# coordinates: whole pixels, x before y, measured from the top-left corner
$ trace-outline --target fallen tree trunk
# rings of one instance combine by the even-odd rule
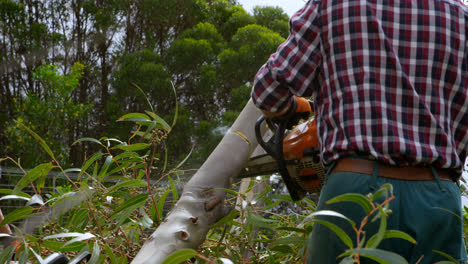
[[[146,242],[131,264],[156,264],[161,263],[171,254],[178,250],[185,248],[197,249],[205,239],[210,226],[228,214],[232,209],[224,204],[225,192],[217,189],[229,188],[232,182],[236,177],[258,144],[255,138],[254,126],[261,113],[256,108],[250,100],[240,114],[229,131],[197,172],[185,186],[183,193],[176,205],[161,224]]]

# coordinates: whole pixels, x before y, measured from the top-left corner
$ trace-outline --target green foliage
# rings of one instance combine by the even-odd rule
[[[253,11],[256,24],[261,25],[270,29],[273,31],[278,32],[283,38],[287,38],[289,34],[289,17],[281,8],[268,6],[262,7],[256,6]]]
[[[78,85],[83,72],[84,65],[76,62],[67,75],[61,74],[56,66],[50,65],[44,65],[37,68],[33,73],[36,82],[43,87],[44,93],[40,95],[29,93],[23,98],[21,102],[17,102],[17,99],[12,99],[16,102],[17,120],[8,122],[6,132],[9,142],[6,148],[12,152],[21,154],[22,158],[22,164],[28,167],[48,159],[52,152],[56,154],[55,158],[62,163],[67,164],[69,148],[73,140],[70,136],[70,132],[75,122],[89,113],[91,106],[83,104],[75,103],[71,95],[73,91]],[[36,132],[42,136],[42,146],[46,143],[50,148],[46,149],[46,153],[37,151],[30,151],[36,148],[36,140],[38,140]],[[33,129],[36,133],[29,133],[27,129]]]
[[[72,257],[84,251],[92,252],[90,263],[128,263],[136,254],[151,231],[163,221],[164,216],[180,195],[174,180],[183,172],[178,169],[186,159],[172,169],[167,171],[165,161],[156,157],[158,147],[163,146],[169,135],[174,131],[174,127],[153,112],[132,113],[121,116],[118,121],[132,124],[134,128],[128,140],[124,141],[113,138],[84,138],[77,140],[75,144],[93,143],[101,150],[92,156],[79,168],[64,169],[58,161],[43,163],[26,173],[13,190],[0,190],[4,195],[0,200],[16,199],[27,202],[24,207],[8,213],[0,225],[7,224],[34,216],[40,226],[37,232],[25,233],[20,229],[15,229],[20,246],[13,257],[12,248],[5,249],[0,256],[0,260],[40,261],[52,252],[63,252]],[[163,263],[176,263],[195,258],[201,263],[283,263],[302,263],[306,253],[307,241],[315,225],[320,224],[334,231],[348,248],[341,256],[341,263],[359,263],[364,257],[382,263],[407,263],[405,259],[394,253],[377,248],[384,239],[397,238],[417,243],[412,237],[401,231],[387,229],[387,218],[390,213],[389,204],[394,198],[391,185],[384,185],[372,195],[346,194],[330,199],[328,203],[351,202],[360,205],[367,215],[360,223],[356,223],[345,216],[333,211],[315,211],[315,203],[307,198],[293,204],[288,195],[271,195],[273,188],[266,183],[265,188],[251,201],[244,194],[226,189],[228,200],[237,200],[238,206],[211,228],[206,241],[198,251],[187,249],[172,253]],[[49,171],[54,169],[62,172],[68,178],[68,184],[51,193],[37,193],[32,196],[21,192],[26,185],[34,185],[40,191],[41,180]],[[353,239],[339,227],[320,218],[322,216],[346,219],[355,231],[356,235]],[[366,238],[363,229],[371,220],[380,222],[378,233]],[[289,214],[279,214],[272,210],[280,205],[294,206],[301,213]],[[34,133],[43,149],[49,149],[46,142]],[[261,183],[252,179],[248,189],[251,190]],[[448,259],[447,264],[454,259],[442,252],[436,252]],[[199,126],[210,131],[210,124],[204,124]],[[167,186],[161,185],[161,179],[167,179]],[[70,175],[72,171],[80,173],[75,178]],[[157,166],[165,169],[154,170]],[[200,131],[201,136],[207,132]]]
[[[122,116],[119,120],[133,123],[137,128],[127,141],[105,138],[98,139],[86,138],[78,140],[75,144],[90,142],[98,145],[102,150],[90,157],[81,168],[65,170],[58,161],[53,160],[55,167],[50,163],[44,163],[29,171],[17,184],[15,189],[0,199],[19,199],[28,201],[25,207],[18,209],[7,214],[0,225],[6,224],[36,215],[37,224],[45,222],[36,233],[23,234],[18,228],[16,233],[21,246],[13,258],[32,261],[45,257],[52,251],[66,252],[71,257],[85,250],[92,252],[91,263],[128,263],[128,258],[135,255],[144,239],[148,237],[148,230],[162,221],[164,201],[170,191],[177,200],[177,189],[171,180],[172,189],[168,192],[160,186],[154,188],[153,171],[154,165],[158,160],[154,157],[155,149],[163,143],[171,129],[167,122],[151,111],[144,113],[133,113]],[[32,185],[39,189],[39,181],[52,169],[59,170],[68,178],[68,185],[57,189],[54,193],[38,193],[32,197],[22,194],[21,190],[27,185]],[[178,172],[172,169],[161,176],[165,177]],[[75,178],[66,171],[79,171]],[[4,258],[12,257],[8,254],[0,256]],[[32,200],[36,200],[35,204],[40,206],[32,206]],[[163,202],[156,203],[164,196]]]

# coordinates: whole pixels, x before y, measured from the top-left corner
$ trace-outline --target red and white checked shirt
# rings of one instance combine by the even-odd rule
[[[400,166],[432,164],[437,167],[460,169],[468,152],[468,8],[456,0],[311,0],[290,19],[290,36],[269,59],[256,75],[252,95],[253,100],[257,107],[272,112],[279,112],[287,106],[291,95],[313,97],[321,147],[322,159],[326,165],[343,156],[362,153],[369,154],[386,163]]]

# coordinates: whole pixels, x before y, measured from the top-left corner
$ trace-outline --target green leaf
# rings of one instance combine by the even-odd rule
[[[141,87],[134,83],[132,83],[141,93],[145,98],[148,104],[152,111],[154,111],[154,110],[153,106],[148,97],[145,93]]]
[[[9,246],[6,248],[4,248],[0,255],[0,263],[9,263],[10,259],[11,261],[15,252],[16,247],[14,246]]]
[[[74,211],[70,221],[69,224],[70,227],[77,228],[83,228],[88,222],[89,221],[88,216],[88,211],[85,209],[80,209]]]
[[[113,158],[110,154],[109,156],[107,156],[105,161],[97,177],[101,181],[107,174],[108,169],[110,165],[113,161]]]
[[[14,122],[18,124],[18,125],[24,128],[27,132],[31,134],[42,147],[49,155],[51,158],[55,160],[54,154],[50,148],[42,138],[22,123],[17,121]]]
[[[388,196],[388,190],[386,189],[380,188],[382,189],[380,189],[372,195],[371,199],[373,200],[371,201],[374,201],[382,197],[383,197],[387,198]]]
[[[125,158],[137,158],[141,159],[141,157],[137,154],[139,153],[131,152],[124,152],[114,157],[114,160],[117,161],[118,161]]]
[[[380,219],[381,220],[378,232],[372,236],[369,240],[366,245],[366,248],[377,248],[377,247],[384,238],[387,226],[387,220],[386,215],[383,209],[380,205],[377,205],[379,209]]]
[[[44,237],[44,240],[58,238],[64,238],[75,237],[79,237],[85,234],[86,233],[70,232],[65,232],[67,233],[62,233],[51,235]]]
[[[173,201],[177,201],[179,198],[178,192],[175,185],[172,180],[171,177],[168,177],[168,178],[170,185],[173,196]]]
[[[120,212],[125,209],[137,208],[141,206],[146,202],[148,198],[148,194],[144,193],[143,193],[135,196],[129,200],[125,202],[121,205],[114,211],[113,216],[117,215]]]
[[[269,245],[270,247],[282,245],[295,245],[301,247],[305,246],[307,242],[307,238],[305,237],[284,237],[286,238],[281,238],[269,243]]]
[[[49,172],[53,167],[52,163],[47,163],[41,164],[26,173],[16,185],[13,191],[13,194],[16,194],[29,184],[36,180],[38,178],[44,175],[47,175]]]
[[[35,205],[37,204],[42,206],[43,205],[45,204],[41,196],[36,194],[37,195],[35,195],[28,201],[26,205],[28,206]]]
[[[277,252],[285,254],[292,254],[294,251],[291,246],[290,246],[286,244],[287,245],[283,245],[271,247],[271,250]]]
[[[114,253],[110,247],[106,244],[104,244],[104,247],[106,252],[106,256],[109,258],[110,258],[112,264],[118,263],[118,261]]]
[[[329,216],[341,218],[348,221],[352,226],[355,226],[355,222],[342,214],[334,211],[328,210],[321,210],[308,215],[307,218],[304,220],[307,221],[311,218],[317,216]]]
[[[163,209],[167,196],[167,195],[172,191],[168,190],[159,198],[157,205],[157,213],[158,213],[157,217],[159,217],[156,219],[162,220],[163,216]],[[154,215],[153,218],[154,220]]]
[[[3,221],[0,222],[0,227],[10,223],[13,222],[30,217],[37,214],[31,214],[34,210],[34,208],[30,207],[24,207],[15,210],[11,212],[7,215],[4,217]]]
[[[446,262],[450,263],[457,263],[455,264],[459,263],[458,261],[451,256],[443,252],[435,250],[431,250],[434,252],[442,256],[443,256],[449,260],[449,261]],[[440,263],[442,262],[437,262]]]
[[[144,210],[140,210],[140,214],[142,214],[142,216],[140,220],[140,224],[146,228],[151,228],[151,227],[153,224],[154,223],[152,219],[148,216]]]
[[[446,212],[456,217],[462,221],[462,218],[458,215],[452,211],[449,210],[445,208],[437,207],[432,207],[435,209],[441,210]]]
[[[336,197],[326,202],[328,204],[330,204],[344,201],[357,203],[362,206],[362,207],[365,211],[367,215],[368,214],[373,210],[373,206],[372,204],[367,197],[361,194],[354,193],[350,193],[348,194],[344,194]]]
[[[95,243],[94,243],[92,256],[91,257],[87,263],[90,264],[94,264],[98,263],[100,255],[100,248],[97,242]]]
[[[384,235],[383,239],[392,238],[399,238],[404,239],[414,244],[418,243],[416,241],[416,240],[409,235],[401,231],[397,230],[387,230],[384,234]]]
[[[11,189],[0,189],[0,194],[6,194],[11,195],[13,194],[13,190]],[[14,195],[16,195],[28,198],[31,198],[31,195],[28,194],[23,192],[19,192]]]
[[[98,153],[94,154],[91,158],[87,160],[81,170],[80,174],[79,175],[79,179],[83,173],[96,161],[101,158],[104,154],[105,153]]]
[[[145,181],[141,180],[127,180],[127,181],[119,183],[109,188],[108,191],[110,193],[114,191],[118,190],[122,188],[128,188],[143,187],[147,186],[147,183]]]
[[[353,257],[351,256],[349,256],[345,258],[341,261],[340,262],[339,264],[353,264],[355,263]]]
[[[22,196],[14,195],[7,195],[2,197],[1,196],[0,201],[5,200],[23,200],[28,201],[32,198],[27,198]]]
[[[76,143],[83,142],[91,142],[96,143],[102,146],[105,146],[98,140],[93,138],[87,137],[83,138],[81,138],[75,141],[72,145],[75,145]]]
[[[352,254],[359,254],[359,255],[364,257],[369,258],[382,264],[407,264],[408,262],[401,256],[395,253],[378,249],[372,249],[362,248],[360,249],[351,249],[346,251],[346,252],[339,256],[340,257],[341,257]]]
[[[188,159],[191,155],[193,151],[193,148],[192,148],[186,157],[172,170],[175,170],[181,167]],[[167,160],[167,155],[166,158]]]
[[[146,143],[135,143],[137,144],[127,145],[119,145],[112,148],[113,149],[120,149],[126,151],[136,151],[145,149],[149,148],[150,145]]]
[[[149,116],[142,113],[129,113],[131,114],[127,114],[119,118],[117,121],[130,121],[134,122],[139,121],[151,121],[150,117]]]
[[[64,246],[65,243],[64,242],[60,242],[49,240],[45,240],[41,241],[41,246],[43,246],[56,252],[75,252],[80,251],[84,246],[85,248],[86,244],[82,242],[76,243],[70,245]]]
[[[343,242],[348,248],[353,248],[353,243],[350,237],[339,227],[334,224],[327,221],[316,219],[312,219],[311,221],[325,226],[334,232]]]
[[[234,209],[228,215],[224,217],[212,226],[211,228],[215,228],[221,226],[230,222],[234,219],[238,217],[239,217],[240,213],[239,211]]]
[[[43,258],[32,249],[34,248],[29,248],[29,249],[34,255],[39,262],[41,264],[48,264],[46,263],[45,263]]]
[[[286,231],[291,232],[302,233],[307,234],[308,232],[307,230],[299,228],[291,227],[280,227],[275,230],[282,231]]]
[[[198,255],[198,254],[195,250],[191,249],[182,249],[172,254],[165,259],[162,263],[163,264],[178,264],[182,262],[190,259]]]
[[[161,124],[163,129],[168,132],[171,128],[165,120],[160,117],[156,114],[152,112],[147,111],[145,112],[149,115],[156,121],[160,124]]]
[[[172,123],[172,127],[174,127],[178,118],[178,105],[177,94],[176,89],[172,81],[171,80],[171,85],[174,93],[175,99],[175,111],[174,118]]]
[[[277,221],[275,220],[270,219],[266,219],[260,216],[253,213],[249,210],[247,217],[247,223],[252,224],[252,225],[264,228],[275,229],[276,227]]]
[[[89,233],[85,233],[83,234],[82,234],[65,243],[63,246],[66,246],[73,243],[82,241],[92,239],[90,238],[95,238],[95,236],[93,234]]]

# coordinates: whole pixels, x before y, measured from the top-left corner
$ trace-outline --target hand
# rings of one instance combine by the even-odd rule
[[[286,128],[289,129],[298,124],[301,119],[307,120],[310,116],[312,112],[311,105],[310,101],[302,97],[293,96],[291,99],[292,101],[289,108],[283,114],[276,116],[270,119],[275,123],[279,123],[283,122],[287,120]]]

